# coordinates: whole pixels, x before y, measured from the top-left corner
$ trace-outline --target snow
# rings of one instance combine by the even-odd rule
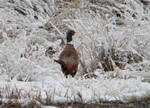
[[[54,103],[77,102],[90,103],[88,102],[113,101],[130,102],[142,100],[150,97],[150,46],[150,16],[148,8],[143,6],[141,2],[131,1],[125,0],[127,4],[126,5],[120,1],[113,1],[106,0],[108,4],[99,1],[98,4],[94,4],[87,2],[82,2],[77,7],[69,8],[72,4],[72,3],[59,0],[56,1],[52,0],[51,2],[47,0],[43,1],[38,0],[34,1],[29,0],[25,1],[1,0],[0,7],[0,85],[0,98],[3,98],[6,102],[11,96],[13,90],[13,95],[19,96],[19,99],[26,100],[41,98],[41,102],[45,103],[48,100]],[[60,66],[54,62],[55,57],[57,59],[59,54],[63,48],[62,40],[65,39],[65,32],[69,29],[73,29],[77,32],[73,38],[74,44],[80,55],[80,58],[84,63],[88,72],[95,73],[98,77],[86,79],[84,70],[80,64],[79,71],[75,77],[75,78],[70,77],[66,79],[61,71]],[[110,48],[114,48],[118,51],[131,51],[143,57],[143,61],[139,63],[128,64],[124,70],[119,69],[116,65],[114,72],[104,72],[104,69],[96,69],[97,56],[101,53],[103,47],[107,54]],[[120,13],[123,18],[118,19],[112,11],[116,9],[117,12],[120,8],[125,14]],[[48,47],[51,47],[55,53],[48,56],[45,53]],[[96,8],[101,10],[100,12],[94,13],[91,9],[86,7]],[[117,4],[118,8],[110,8],[109,3]],[[117,20],[122,21],[123,25],[117,25]],[[136,18],[131,17],[133,13],[136,13]],[[100,62],[97,64],[101,65]],[[127,60],[125,60],[126,65]]]
[[[28,97],[24,97],[28,95],[35,97],[37,97],[41,92],[41,97],[43,100],[47,98],[46,93],[48,93],[52,99],[50,100],[55,103],[71,102],[75,101],[80,102],[81,100],[79,96],[79,92],[82,97],[82,101],[86,103],[87,102],[112,101],[120,100],[123,102],[127,102],[134,101],[130,99],[135,98],[133,99],[139,100],[145,96],[147,96],[150,90],[150,84],[147,82],[142,82],[140,78],[131,78],[125,79],[117,77],[115,78],[107,78],[103,76],[105,75],[100,75],[99,78],[95,79],[83,79],[79,78],[79,79],[74,78],[70,78],[66,79],[66,78],[61,79],[57,79],[50,77],[44,80],[40,81],[41,80],[34,82],[35,81],[29,82],[25,82],[15,81],[7,82],[1,81],[0,84],[0,88],[5,90],[6,89],[8,90],[6,91],[1,91],[2,95],[7,97],[7,95],[11,95],[11,91],[18,91],[22,98],[30,98]]]

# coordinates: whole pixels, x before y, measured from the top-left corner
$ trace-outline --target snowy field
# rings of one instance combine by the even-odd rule
[[[79,0],[0,0],[0,101],[5,102],[12,101],[16,101],[16,100],[24,105],[33,100],[39,104],[49,105],[53,103],[67,103],[71,102],[94,103],[102,101],[117,101],[125,103],[145,100],[150,99],[150,0]],[[72,28],[76,33],[73,39],[74,45],[78,52],[81,60],[77,75],[73,79],[72,77],[66,78],[63,74],[59,65],[53,61],[57,58],[64,47],[66,41],[65,39],[66,31]],[[108,65],[105,60],[107,57],[109,62]]]

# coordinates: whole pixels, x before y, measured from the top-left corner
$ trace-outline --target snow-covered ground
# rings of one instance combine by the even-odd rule
[[[97,0],[92,2],[86,1],[75,0],[71,2],[60,0],[32,0],[34,1],[26,0],[1,0],[0,3],[0,97],[3,101],[13,99],[16,95],[18,100],[28,100],[33,99],[37,100],[40,96],[40,102],[45,103],[48,101],[55,103],[72,102],[81,102],[85,103],[89,102],[110,101],[130,102],[150,98],[150,30],[150,7],[148,4],[144,4],[138,0],[133,1],[131,0],[105,0],[105,2]],[[68,29],[73,29],[77,32],[73,38],[74,44],[80,56],[80,58],[85,67],[83,70],[83,65],[80,65],[78,73],[74,78],[70,77],[66,79],[61,71],[60,66],[52,60],[56,59],[64,46],[63,40],[65,40],[65,34]],[[121,51],[124,53],[129,51],[142,57],[142,60],[128,65],[128,59],[125,57],[122,62],[126,65],[123,71],[113,63],[114,67],[114,71],[105,72],[101,67],[101,62],[98,60],[103,51],[107,54],[112,47],[117,52]],[[93,73],[98,77],[94,78],[85,78],[85,69],[89,74]],[[47,53],[48,48],[52,49]],[[149,4],[150,1],[146,0]]]

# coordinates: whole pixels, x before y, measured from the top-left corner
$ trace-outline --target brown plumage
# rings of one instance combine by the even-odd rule
[[[69,43],[72,41],[72,36],[73,36],[75,32],[73,30],[69,30],[67,33],[67,44],[62,52],[59,57],[59,60],[55,60],[55,62],[59,63],[61,66],[62,71],[66,77],[69,75],[71,75],[73,77],[75,76],[78,69],[79,59],[78,54],[73,45]]]

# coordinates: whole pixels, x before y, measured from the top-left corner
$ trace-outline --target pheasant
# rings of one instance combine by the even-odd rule
[[[72,43],[71,45],[72,37],[75,33],[73,30],[69,30],[66,34],[67,43],[65,47],[61,53],[58,60],[53,60],[56,62],[60,64],[62,72],[63,72],[67,79],[68,75],[71,75],[73,77],[75,76],[78,69],[79,59],[78,54],[76,50],[73,45]]]

